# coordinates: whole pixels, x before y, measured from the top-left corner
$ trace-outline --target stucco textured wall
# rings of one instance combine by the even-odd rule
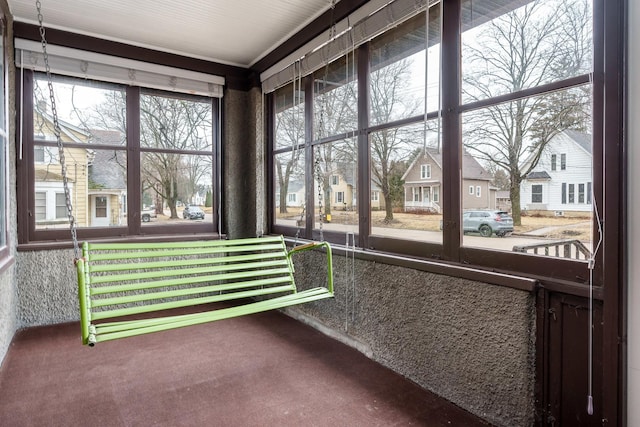
[[[354,269],[348,268],[344,257],[334,257],[336,299],[306,304],[295,309],[344,334],[368,348],[372,358],[441,396],[499,426],[531,426],[534,420],[535,328],[535,301],[531,294],[513,289],[444,276],[386,264],[357,260]],[[324,254],[305,252],[296,260],[296,281],[300,289],[322,285],[318,280],[324,276]]]
[[[16,163],[15,126],[15,70],[13,66],[7,65],[8,80],[8,136],[7,140],[8,148],[8,172],[9,178],[8,191],[5,195],[5,188],[0,189],[0,197],[8,196],[7,201],[9,206],[8,213],[8,244],[11,255],[15,257],[17,240],[16,199],[16,172],[15,167]],[[16,310],[16,290],[17,286],[16,275],[16,265],[12,264],[0,276],[0,364],[2,363],[18,325]],[[8,35],[5,39],[7,56],[5,59],[7,64],[12,64],[14,52],[13,45],[13,32],[12,27],[13,21],[10,15],[7,0],[0,0],[0,8],[7,18],[6,29]],[[5,148],[1,145],[0,150]]]
[[[73,259],[73,250],[67,250],[21,252],[17,254],[18,310],[19,327],[26,327],[74,321],[79,320],[79,307],[77,299],[77,281]]]
[[[225,111],[223,143],[223,155],[222,162],[224,171],[222,192],[224,197],[225,223],[225,230],[230,238],[256,237],[255,225],[256,211],[256,142],[256,121],[255,112],[252,108],[251,97],[248,92],[233,90],[227,90],[223,99]]]

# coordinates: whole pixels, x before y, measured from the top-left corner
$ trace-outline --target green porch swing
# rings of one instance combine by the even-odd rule
[[[331,246],[326,242],[314,242],[287,249],[283,236],[271,236],[245,239],[155,243],[83,243],[81,254],[68,184],[66,165],[47,51],[47,44],[40,0],[36,4],[55,133],[61,165],[64,189],[76,264],[81,327],[83,344],[92,346],[100,342],[206,323],[334,297]],[[292,255],[315,248],[322,248],[326,254],[326,286],[298,291],[295,282]],[[234,300],[242,304],[220,307],[214,303],[228,302]]]

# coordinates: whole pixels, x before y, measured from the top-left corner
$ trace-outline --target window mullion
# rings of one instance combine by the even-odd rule
[[[361,190],[358,192],[359,232],[359,239],[358,246],[365,248],[369,247],[368,240],[371,229],[371,186],[370,163],[369,136],[367,130],[369,126],[369,79],[370,75],[369,62],[369,43],[359,46],[358,57],[357,75],[358,81],[358,135],[357,139],[358,149],[358,178],[357,188]]]
[[[141,223],[140,210],[142,205],[141,200],[141,170],[140,139],[140,87],[130,86],[126,90],[126,106],[127,110],[126,114],[127,160],[127,191],[128,205],[127,214],[129,233],[131,235],[136,235],[141,233]]]
[[[460,0],[454,0],[443,4],[442,31],[442,69],[448,71],[442,75],[442,107],[443,151],[443,185],[444,191],[442,195],[443,219],[443,256],[445,260],[458,261],[461,242],[460,223],[461,197],[460,192],[461,184],[460,180],[461,160],[461,119],[459,110],[461,87],[461,68],[460,64],[461,46],[461,7]]]

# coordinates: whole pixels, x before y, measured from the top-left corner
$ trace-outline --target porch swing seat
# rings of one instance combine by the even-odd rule
[[[333,281],[331,249],[327,242],[314,242],[288,250],[282,236],[229,240],[158,243],[82,243],[82,257],[77,262],[78,289],[83,344],[92,346],[100,342],[189,326],[286,307],[333,297]],[[312,248],[323,248],[327,258],[327,276],[323,286],[297,292],[292,255]],[[197,312],[185,314],[173,314],[168,310],[193,306]],[[214,303],[234,300],[234,306],[218,308]]]

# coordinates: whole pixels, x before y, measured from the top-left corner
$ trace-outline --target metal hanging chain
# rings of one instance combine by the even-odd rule
[[[53,121],[54,127],[53,131],[56,137],[62,176],[67,211],[70,224],[70,228],[74,251],[74,257],[76,260],[80,258],[80,252],[78,243],[76,222],[74,218],[70,192],[68,183],[67,170],[62,140],[55,99],[47,49],[47,43],[46,39],[40,0],[36,0],[37,15],[43,55],[49,93],[51,104]]]
[[[318,182],[318,195],[319,217],[319,223],[320,241],[324,241],[323,234],[323,205],[322,203],[323,199],[324,185],[325,177],[323,177],[320,165],[320,150],[317,146],[315,156],[315,171],[316,179]]]

